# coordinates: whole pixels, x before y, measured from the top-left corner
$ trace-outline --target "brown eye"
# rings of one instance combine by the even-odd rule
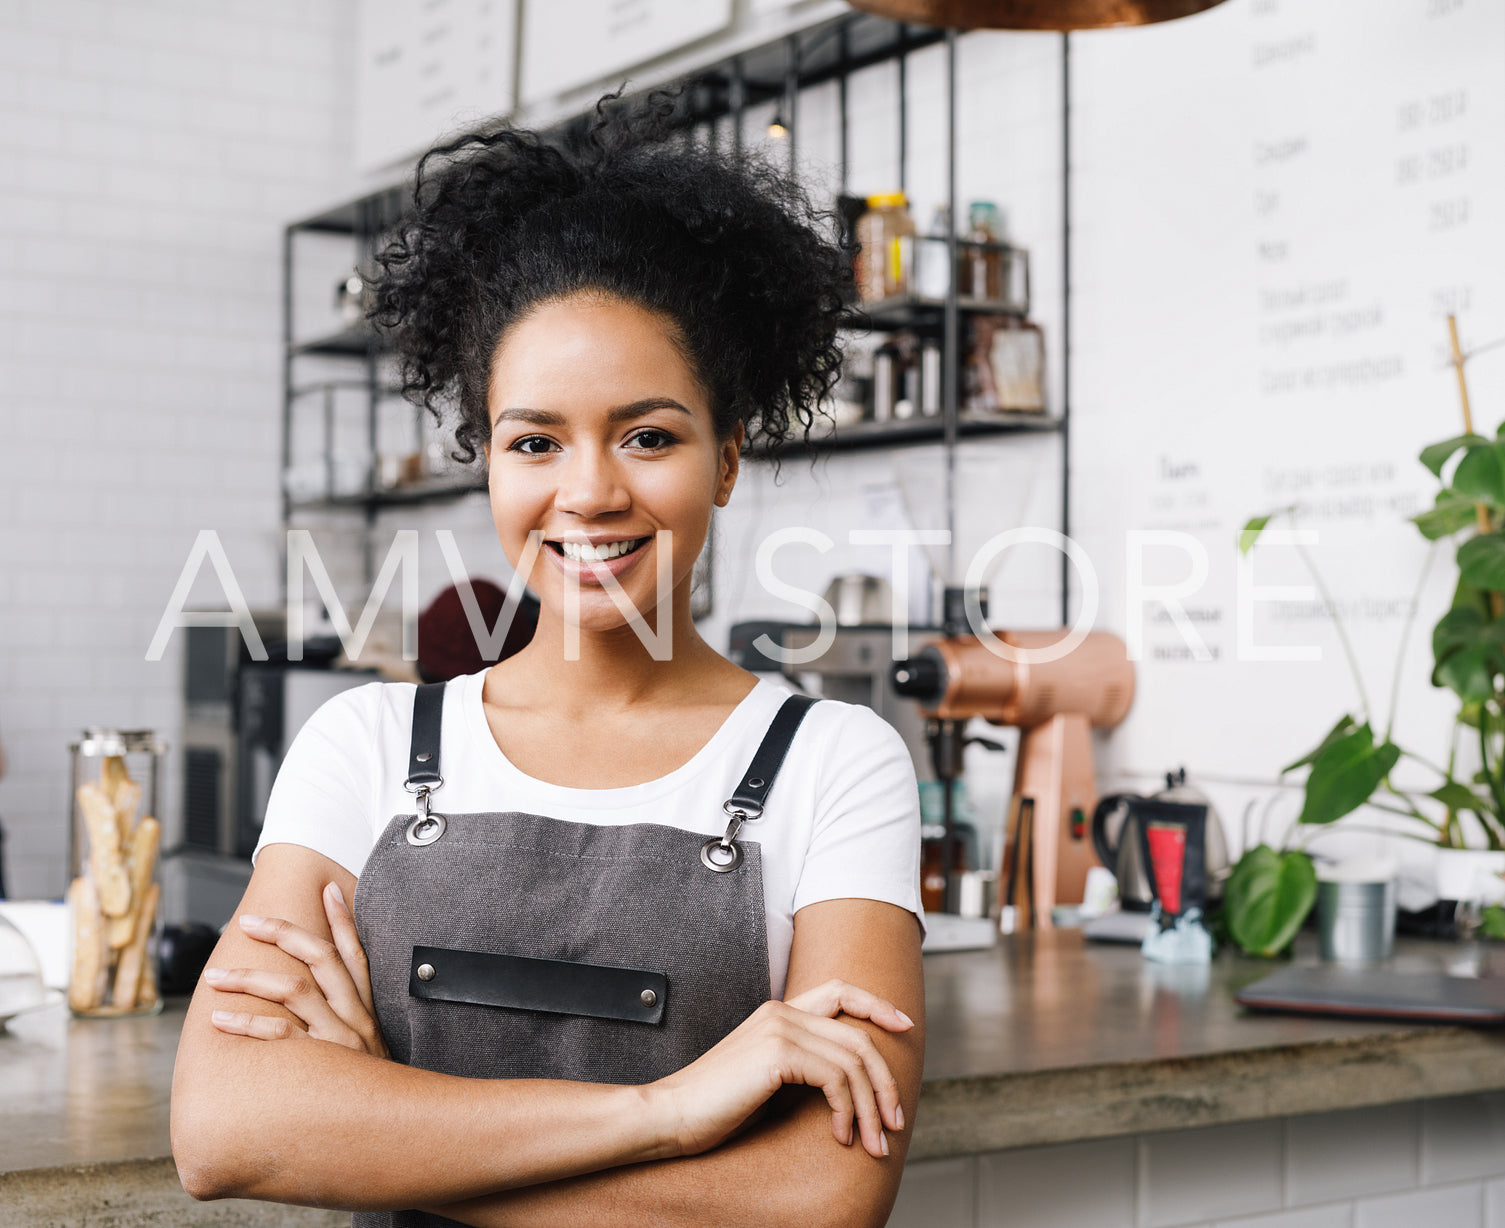
[[[539,436],[527,436],[519,439],[509,446],[508,450],[528,455],[539,455],[555,448],[553,442],[545,437]]]
[[[631,441],[637,446],[645,450],[660,450],[671,445],[676,441],[673,436],[662,430],[655,428],[649,428],[638,432],[633,436]]]

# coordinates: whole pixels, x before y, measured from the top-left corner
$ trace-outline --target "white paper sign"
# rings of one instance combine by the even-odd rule
[[[418,154],[441,137],[508,113],[514,108],[517,17],[518,0],[427,0],[419,6],[408,0],[361,0],[359,22],[355,158],[360,171],[377,170]]]
[[[731,24],[733,0],[550,0],[528,0],[523,11],[522,101],[532,103],[608,77],[721,30]]]

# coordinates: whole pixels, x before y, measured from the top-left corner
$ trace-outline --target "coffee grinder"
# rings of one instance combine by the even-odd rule
[[[1088,821],[1098,800],[1089,729],[1116,727],[1131,707],[1136,678],[1123,641],[1108,632],[1090,632],[1065,654],[1051,661],[1048,651],[1067,631],[990,631],[994,644],[986,644],[968,630],[964,590],[949,587],[945,593],[944,634],[911,657],[893,664],[890,677],[896,692],[920,702],[936,779],[941,782],[945,808],[947,892],[954,855],[952,783],[962,775],[963,752],[970,739],[964,733],[968,719],[979,716],[996,725],[1020,728],[1010,816],[1032,811],[1030,884],[1036,927],[1050,929],[1053,905],[1082,902],[1087,870],[1096,861]]]

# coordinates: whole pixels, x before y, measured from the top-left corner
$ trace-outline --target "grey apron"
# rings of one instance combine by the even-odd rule
[[[407,788],[416,796],[416,813],[393,816],[358,878],[353,914],[369,963],[377,1020],[394,1061],[467,1077],[559,1079],[623,1084],[652,1082],[692,1063],[750,1015],[770,994],[760,846],[737,838],[743,823],[757,819],[796,730],[814,700],[800,695],[785,700],[724,811],[729,821],[721,838],[654,824],[598,826],[518,812],[442,813],[431,798],[443,782],[439,771],[444,683],[417,687]],[[356,1213],[355,1228],[410,1228],[456,1222],[418,1211]]]

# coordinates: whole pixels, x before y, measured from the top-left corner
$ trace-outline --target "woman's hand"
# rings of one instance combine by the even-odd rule
[[[833,1136],[845,1146],[854,1142],[854,1123],[866,1151],[880,1158],[890,1153],[884,1127],[897,1131],[905,1128],[898,1085],[867,1032],[834,1018],[839,1014],[866,1019],[893,1033],[907,1031],[914,1023],[886,999],[839,980],[831,980],[787,1002],[767,1001],[723,1040],[690,1065],[646,1087],[647,1094],[667,1115],[679,1155],[696,1155],[726,1140],[784,1084],[803,1084],[821,1089],[831,1107]]]
[[[284,920],[242,914],[237,920],[248,937],[277,946],[307,967],[309,977],[243,969],[206,968],[204,978],[216,990],[250,995],[283,1005],[306,1025],[302,1029],[282,1017],[222,1010],[212,1011],[212,1026],[223,1032],[268,1040],[303,1038],[323,1039],[383,1058],[389,1056],[375,1018],[367,960],[339,887],[331,882],[323,890],[323,904],[333,943]]]

